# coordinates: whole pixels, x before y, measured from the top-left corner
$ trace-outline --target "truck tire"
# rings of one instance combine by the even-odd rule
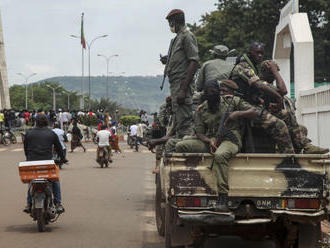
[[[314,225],[312,224],[299,224],[298,227],[298,231],[297,244],[298,242],[297,248],[321,248],[321,241],[320,243],[321,237],[321,225],[322,224],[318,223]]]
[[[184,246],[172,246],[171,235],[172,234],[174,227],[175,229],[173,221],[174,217],[174,213],[172,207],[167,202],[165,210],[165,248],[184,248]]]
[[[156,184],[155,203],[155,213],[157,230],[159,235],[163,237],[164,237],[165,233],[165,211],[164,206],[162,209],[162,202],[164,202],[162,195],[161,188],[161,186],[159,174],[157,174],[156,177]]]

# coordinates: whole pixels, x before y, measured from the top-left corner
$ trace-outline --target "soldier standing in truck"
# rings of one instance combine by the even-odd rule
[[[197,41],[195,37],[187,28],[185,24],[185,16],[183,11],[179,9],[174,9],[167,15],[166,19],[168,20],[171,32],[176,33],[176,37],[171,42],[167,56],[161,57],[161,63],[166,64],[165,73],[168,77],[170,85],[170,89],[172,101],[173,120],[173,125],[175,129],[176,138],[182,138],[186,135],[191,135],[193,128],[192,97],[193,93],[193,87],[192,83],[194,75],[199,66],[198,61],[199,61]]]

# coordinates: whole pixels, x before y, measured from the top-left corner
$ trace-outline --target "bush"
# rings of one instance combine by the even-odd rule
[[[96,116],[95,115],[91,116],[87,115],[83,115],[79,117],[80,123],[87,126],[97,126],[98,122],[98,120]]]
[[[127,115],[125,116],[121,116],[120,118],[120,122],[125,126],[129,126],[134,124],[140,121],[140,117],[138,116],[131,115]]]

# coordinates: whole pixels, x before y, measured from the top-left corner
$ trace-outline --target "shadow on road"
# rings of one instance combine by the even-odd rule
[[[5,230],[5,232],[20,233],[39,233],[37,229],[37,225],[34,223],[30,224],[18,225],[7,226]],[[46,227],[46,231],[44,232],[49,232],[54,231],[52,230],[59,228],[54,226],[53,226],[51,227]]]

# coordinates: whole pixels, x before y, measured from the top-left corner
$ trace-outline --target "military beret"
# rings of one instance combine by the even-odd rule
[[[229,88],[233,90],[237,90],[239,88],[237,84],[234,81],[226,79],[224,80],[218,81],[220,86],[220,88],[225,87],[225,88]]]
[[[180,9],[173,9],[173,11],[172,9],[166,17],[167,20],[171,17],[175,15],[182,14],[180,15],[184,15],[184,12]]]

